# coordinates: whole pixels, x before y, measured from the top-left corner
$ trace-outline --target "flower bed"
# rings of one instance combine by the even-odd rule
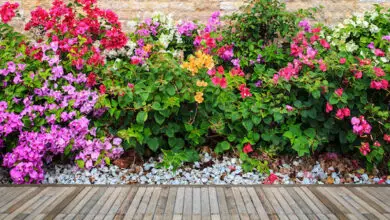
[[[54,161],[73,161],[82,170],[109,165],[126,150],[135,149],[138,154],[148,157],[161,153],[165,156],[160,165],[173,170],[185,163],[200,161],[198,151],[201,146],[210,146],[216,154],[231,152],[239,156],[243,170],[267,173],[272,165],[257,155],[297,154],[301,156],[325,152],[334,152],[357,155],[369,170],[378,169],[387,170],[390,149],[389,90],[390,25],[389,20],[390,13],[377,6],[374,12],[368,12],[361,16],[355,16],[334,28],[308,22],[317,9],[287,12],[284,5],[275,0],[253,1],[239,12],[222,19],[218,12],[212,14],[206,25],[187,20],[176,23],[171,17],[158,14],[135,24],[134,30],[127,34],[122,31],[122,25],[114,12],[96,7],[96,0],[76,0],[67,5],[60,0],[54,0],[51,9],[34,9],[25,27],[27,35],[15,32],[7,23],[16,15],[18,3],[5,3],[0,8],[0,78],[2,82],[0,94],[0,148],[3,153],[2,164],[9,169],[12,180],[16,183],[40,183],[44,179],[43,166]]]

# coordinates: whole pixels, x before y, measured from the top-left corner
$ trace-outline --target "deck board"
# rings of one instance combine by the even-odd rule
[[[320,186],[216,186],[155,186],[139,185],[117,186],[75,186],[43,185],[41,186],[0,186],[0,196],[4,200],[0,200],[0,219],[46,219],[89,219],[102,220],[143,219],[147,220],[156,219],[209,219],[213,220],[236,219],[323,219],[390,219],[390,186],[330,186],[326,185]]]

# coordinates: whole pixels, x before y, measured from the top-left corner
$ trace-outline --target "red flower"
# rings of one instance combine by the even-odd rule
[[[362,143],[362,144],[359,150],[360,150],[361,153],[365,156],[371,151],[369,143],[366,142]]]
[[[243,151],[243,152],[247,154],[251,152],[253,152],[253,151],[252,147],[250,143],[249,143],[245,145],[244,144]]]
[[[330,47],[329,43],[324,39],[322,39],[321,38],[320,43],[325,49],[329,49]]]
[[[346,58],[340,58],[339,62],[341,63],[339,64],[345,64],[346,62]]]
[[[338,109],[336,113],[336,118],[340,119],[341,120],[345,118],[345,117],[349,117],[350,116],[350,112],[349,108],[341,108],[343,109]]]
[[[3,23],[8,23],[15,15],[15,11],[19,6],[19,4],[18,3],[14,3],[12,4],[8,2],[7,2],[0,6],[0,13],[1,19]]]
[[[312,29],[312,33],[319,33],[321,31],[321,27],[316,28]]]
[[[390,143],[390,135],[386,134],[385,133],[383,138],[384,140],[385,141],[389,143]]]
[[[104,84],[103,84],[99,86],[99,90],[100,94],[105,94],[106,92],[106,88]]]
[[[335,93],[336,94],[340,97],[343,95],[343,88],[340,88],[336,90]]]
[[[217,70],[220,74],[224,74],[224,70],[223,66],[219,66],[218,65]]]
[[[379,141],[375,141],[374,144],[375,147],[380,147],[381,145]]]
[[[88,87],[92,87],[96,85],[96,74],[94,74],[93,72],[89,74],[87,78],[87,83],[86,83]]]
[[[383,89],[387,89],[389,84],[388,85],[388,81],[384,79],[380,80],[382,81],[371,81],[370,88],[378,90]]]
[[[239,87],[240,93],[242,98],[250,97],[253,95],[250,93],[250,89],[246,87],[246,86],[245,84],[241,84]]]
[[[215,85],[219,85],[222,88],[226,88],[227,86],[227,82],[226,78],[222,77],[223,78],[220,78],[216,76],[214,76],[211,81],[213,81],[211,82]]]
[[[279,178],[273,173],[271,174],[270,175],[263,183],[264,184],[274,184],[274,182]]]
[[[328,102],[326,104],[326,113],[328,113],[332,111],[333,110],[333,106]]]

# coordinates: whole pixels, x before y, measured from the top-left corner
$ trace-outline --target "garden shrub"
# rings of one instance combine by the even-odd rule
[[[118,158],[124,150],[134,148],[140,155],[149,156],[164,153],[162,166],[176,168],[184,162],[199,161],[197,150],[202,146],[211,146],[217,154],[233,151],[240,156],[245,171],[268,172],[268,163],[259,159],[256,153],[309,155],[318,152],[337,152],[366,157],[368,169],[383,165],[388,161],[390,136],[389,103],[389,12],[379,7],[361,17],[355,16],[335,28],[330,28],[320,24],[311,25],[305,18],[312,16],[316,9],[287,12],[284,5],[275,0],[254,0],[233,15],[221,18],[219,12],[213,13],[205,25],[186,20],[175,23],[172,17],[158,14],[135,24],[131,33],[124,34],[115,12],[98,8],[95,0],[76,0],[66,4],[59,0],[55,0],[49,10],[38,8],[31,12],[31,20],[24,26],[33,38],[17,33],[7,24],[16,13],[17,4],[7,3],[1,6],[0,41],[0,78],[2,82],[0,94],[0,146],[4,156],[2,160],[3,166],[10,168],[11,177],[15,183],[39,183],[43,178],[43,165],[54,160],[73,160],[81,168],[109,165],[112,159]]]

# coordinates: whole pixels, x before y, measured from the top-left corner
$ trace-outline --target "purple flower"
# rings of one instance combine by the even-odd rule
[[[55,42],[51,42],[50,45],[51,48],[55,53],[58,49],[58,43],[56,40]]]
[[[383,36],[382,39],[385,40],[390,41],[390,35],[385,35],[387,36]]]
[[[113,144],[117,146],[118,146],[122,143],[122,139],[118,138],[114,138],[113,140]]]
[[[190,21],[182,23],[178,25],[177,24],[177,29],[180,34],[180,35],[191,36],[193,31],[197,28],[197,25],[194,23]]]
[[[260,80],[256,82],[255,85],[257,87],[261,87],[263,82],[261,81],[263,80]]]
[[[8,62],[7,65],[7,67],[9,72],[14,73],[16,71],[16,67],[15,63],[11,61],[12,62]]]
[[[303,20],[299,22],[298,26],[304,28],[304,31],[308,32],[312,31],[311,30],[310,22],[307,20]]]
[[[370,49],[375,49],[374,42],[371,42],[370,45],[369,43],[367,47]]]
[[[235,59],[231,60],[232,64],[236,67],[239,68],[240,66],[240,60],[238,59]]]

